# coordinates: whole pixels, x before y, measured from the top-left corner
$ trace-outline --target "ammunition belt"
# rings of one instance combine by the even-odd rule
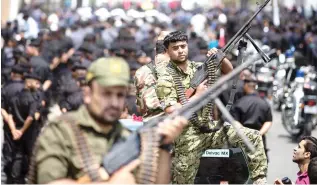
[[[141,145],[140,158],[141,162],[139,170],[137,176],[137,180],[138,184],[154,184],[156,181],[158,172],[159,152],[160,140],[160,136],[157,131],[157,128],[150,128],[144,129],[140,131]]]
[[[88,176],[90,181],[93,182],[97,182],[101,180],[99,174],[99,169],[100,165],[95,162],[89,149],[86,139],[78,125],[70,118],[65,116],[62,118],[66,119],[67,123],[71,128],[74,134],[76,142],[74,146],[76,150],[77,150],[80,157],[79,157],[83,166],[83,170]],[[34,148],[29,169],[28,178],[28,183],[31,184],[36,184],[37,182],[37,174],[36,155],[39,148],[39,142],[37,141],[34,147]]]
[[[167,70],[171,75],[175,84],[176,88],[176,92],[181,104],[184,105],[187,103],[188,103],[188,99],[186,97],[185,93],[185,89],[183,85],[182,80],[180,76],[176,70],[170,65],[172,64],[168,64],[167,68],[166,68]],[[208,125],[199,125],[199,122],[197,114],[195,112],[189,120],[194,126],[196,126],[201,133],[209,133],[210,131],[208,127]]]
[[[216,66],[214,61],[213,60],[208,63],[207,64],[207,86],[210,87],[215,83],[217,79],[216,74]],[[214,103],[215,102],[211,101],[205,106],[205,111],[203,112],[202,121],[205,124],[209,124],[209,123],[214,121]]]
[[[100,165],[94,161],[94,159],[89,149],[89,147],[85,136],[84,136],[82,131],[78,125],[71,121],[69,125],[73,131],[75,138],[76,142],[75,149],[77,150],[80,157],[80,159],[83,165],[83,170],[89,177],[92,183],[93,182],[100,182],[101,179],[99,175],[99,169]]]
[[[36,165],[37,167],[36,162],[36,154],[39,148],[39,143],[40,142],[36,141],[33,149],[30,163],[27,177],[28,184],[37,184],[37,170]]]
[[[174,68],[169,64],[167,68],[167,70],[171,75],[175,84],[176,88],[176,92],[178,96],[179,100],[182,105],[184,105],[188,103],[188,100],[185,94],[185,89],[183,85],[182,80],[180,76]],[[197,115],[195,112],[192,117],[189,120],[193,122],[199,121],[198,120]]]

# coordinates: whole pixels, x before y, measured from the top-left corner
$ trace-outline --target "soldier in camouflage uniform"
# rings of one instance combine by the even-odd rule
[[[142,113],[143,119],[149,119],[162,113],[163,113],[163,109],[161,108],[159,100],[158,100],[156,92],[157,72],[163,70],[167,64],[169,60],[169,58],[166,52],[164,47],[163,42],[164,37],[169,33],[164,31],[159,35],[157,40],[156,47],[156,52],[155,61],[143,66],[137,70],[135,75],[134,82],[136,89],[137,101],[137,105]]]
[[[78,182],[91,182],[91,177],[95,178],[94,180],[100,183],[129,184],[134,184],[136,174],[134,170],[141,161],[136,160],[124,166],[109,177],[106,171],[100,167],[104,157],[115,143],[123,141],[131,134],[118,120],[122,111],[123,110],[130,76],[128,64],[121,58],[114,57],[112,58],[101,58],[91,64],[86,77],[89,87],[84,97],[84,104],[76,111],[72,112],[68,112],[55,120],[50,122],[39,137],[34,150],[29,173],[29,183],[34,184],[54,183],[71,184]],[[182,131],[187,122],[184,118],[177,118],[172,121],[167,121],[158,125],[158,132],[165,138],[159,151],[157,183],[162,184],[169,182],[170,157],[169,150],[166,146],[170,144]],[[87,173],[91,175],[87,179],[82,177],[87,177]]]
[[[183,184],[193,183],[199,166],[200,158],[206,149],[218,148],[222,148],[226,139],[226,135],[231,146],[242,148],[247,155],[251,178],[256,183],[262,183],[266,181],[267,165],[266,155],[265,154],[262,139],[258,131],[242,127],[240,129],[249,139],[256,149],[256,153],[250,153],[246,146],[236,133],[233,127],[229,125],[227,125],[218,131],[213,133],[202,133],[198,128],[202,126],[202,115],[206,108],[204,108],[199,112],[197,114],[198,119],[196,122],[190,121],[190,124],[185,129],[179,138],[178,137],[174,144],[175,156],[172,163],[173,165],[173,174],[172,183]],[[188,89],[192,78],[196,70],[197,64],[188,60],[188,39],[186,34],[176,31],[178,32],[173,32],[164,39],[164,44],[171,59],[169,64],[166,69],[170,68],[175,70],[177,75],[181,76],[181,82],[185,90]],[[180,103],[180,95],[178,95],[174,79],[169,70],[167,70],[160,74],[157,84],[157,93],[165,112],[171,113],[176,109],[182,106]],[[194,95],[188,100],[189,102],[204,92],[207,88],[206,81],[198,86]],[[222,72],[226,71],[230,71],[230,61],[224,59],[221,69]],[[209,56],[217,52],[216,49],[211,49],[208,53]],[[209,123],[208,127],[211,128],[214,124],[209,119]]]

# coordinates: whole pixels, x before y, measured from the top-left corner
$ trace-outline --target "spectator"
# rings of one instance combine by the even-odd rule
[[[310,184],[307,172],[308,166],[312,158],[317,157],[317,139],[311,136],[306,136],[308,137],[303,137],[302,139],[296,148],[294,149],[293,162],[297,163],[299,167],[300,171],[297,175],[298,175],[296,182],[296,184]]]
[[[293,158],[293,162],[297,163],[300,170],[297,174],[296,184],[316,184],[316,180],[315,183],[309,182],[311,177],[314,181],[316,178],[316,173],[312,173],[315,175],[308,176],[315,170],[316,172],[316,159],[312,159],[317,157],[317,140],[315,137],[309,136],[304,136],[296,148],[294,148]],[[280,179],[276,179],[274,184],[283,184]],[[311,166],[310,164],[311,160],[313,162]]]

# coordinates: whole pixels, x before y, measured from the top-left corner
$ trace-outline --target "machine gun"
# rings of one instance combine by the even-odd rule
[[[251,28],[251,24],[252,22],[256,17],[266,6],[270,1],[271,0],[266,0],[253,15],[228,42],[221,51],[218,51],[218,53],[207,58],[202,65],[198,68],[193,77],[190,84],[190,88],[187,89],[185,94],[186,94],[187,99],[191,97],[195,92],[196,88],[207,78],[208,74],[208,65],[211,63],[216,63],[218,70],[220,67],[222,62],[225,57],[240,40],[241,38],[246,37],[251,43],[255,48],[259,54],[260,54],[262,59],[267,63],[271,60],[270,59],[261,48],[257,46],[255,42],[252,38],[247,32]]]
[[[163,138],[153,129],[157,128],[158,123],[168,119],[169,120],[173,119],[178,116],[182,116],[188,119],[196,112],[208,103],[209,101],[214,100],[226,119],[235,129],[237,133],[246,144],[250,151],[255,151],[254,147],[247,138],[238,128],[239,127],[230,114],[218,98],[219,94],[228,88],[228,84],[226,82],[238,75],[242,70],[251,65],[254,61],[248,61],[243,63],[228,74],[220,78],[213,86],[208,89],[198,98],[186,104],[181,108],[176,110],[171,114],[162,116],[149,120],[144,126],[140,128],[124,141],[115,144],[103,160],[103,175],[103,180],[107,180],[115,172],[122,167],[128,164],[139,157],[145,159],[146,163],[144,168],[147,170],[140,170],[142,174],[138,175],[138,179],[142,179],[137,183],[151,183],[155,182],[155,176],[157,171],[153,170],[153,159],[158,157],[148,151],[149,150],[153,151],[153,147],[158,147],[162,144]],[[92,178],[87,175],[77,181],[83,183],[91,182]],[[219,130],[219,128],[215,128],[215,130]]]

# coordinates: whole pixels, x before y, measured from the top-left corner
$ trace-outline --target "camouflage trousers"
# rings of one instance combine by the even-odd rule
[[[241,130],[255,147],[256,151],[253,153],[248,149],[242,140],[237,134],[232,126],[227,125],[218,131],[214,133],[202,134],[197,133],[192,127],[190,127],[184,131],[181,135],[175,142],[175,154],[172,160],[172,184],[193,184],[197,172],[199,167],[200,159],[203,153],[207,149],[217,149],[222,148],[226,140],[226,134],[228,139],[229,144],[233,147],[239,147],[243,150],[247,157],[250,172],[250,176],[253,181],[257,179],[257,178],[266,177],[267,171],[267,159],[264,148],[262,138],[259,134],[259,132],[255,130],[243,127],[240,128]]]

